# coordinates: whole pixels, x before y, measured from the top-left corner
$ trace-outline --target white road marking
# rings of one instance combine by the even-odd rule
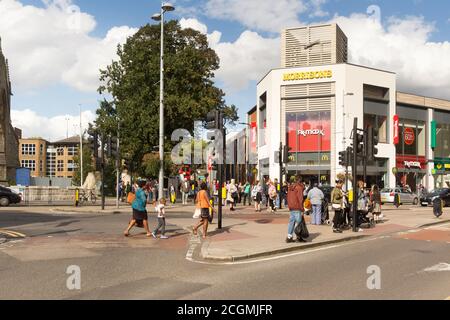
[[[450,270],[450,264],[446,263],[441,263],[434,266],[424,269],[424,272],[449,272]]]
[[[213,265],[242,265],[262,262],[271,261],[292,257],[302,255],[328,250],[356,244],[364,243],[372,241],[382,239],[380,238],[373,238],[369,239],[351,242],[333,245],[315,249],[307,250],[289,254],[278,256],[265,258],[254,260],[245,261],[231,262],[213,262],[201,261],[189,260],[198,264]]]

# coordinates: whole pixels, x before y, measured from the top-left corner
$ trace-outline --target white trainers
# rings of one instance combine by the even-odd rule
[[[160,239],[169,239],[169,237],[165,236],[161,236]]]
[[[157,239],[157,237],[155,233],[153,231],[152,233],[152,237],[155,239]]]

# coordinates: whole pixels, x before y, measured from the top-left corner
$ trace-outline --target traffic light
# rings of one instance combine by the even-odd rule
[[[364,153],[364,135],[359,133],[355,133],[356,135],[356,146],[353,146],[355,151],[357,154],[362,156]]]
[[[288,164],[290,162],[289,157],[290,151],[293,149],[287,145],[285,145],[283,151],[283,163]]]
[[[375,147],[377,146],[379,142],[378,131],[376,130],[372,127],[368,127],[367,132],[367,144],[366,149],[367,153],[366,155],[368,160],[371,161],[375,160],[375,157],[378,153],[378,149]]]
[[[216,110],[215,110],[208,112],[206,119],[206,129],[210,130],[215,129],[221,129],[221,115],[220,111]]]
[[[345,167],[347,166],[346,159],[347,151],[343,151],[339,152],[339,164],[341,167]]]
[[[118,150],[118,141],[117,137],[109,136],[108,135],[107,148],[107,152],[108,158],[118,158],[119,153]]]
[[[88,135],[89,135],[88,139],[89,147],[91,150],[94,158],[97,159],[99,155],[98,152],[99,146],[98,137],[98,133],[94,128],[90,128],[88,131]]]

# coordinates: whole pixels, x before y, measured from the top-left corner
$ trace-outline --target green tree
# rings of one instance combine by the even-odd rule
[[[119,60],[114,62],[101,72],[100,80],[104,83],[98,90],[100,94],[108,93],[112,98],[111,102],[103,101],[97,111],[97,125],[113,131],[117,124],[117,119],[120,119],[121,152],[136,163],[141,163],[144,155],[154,152],[159,140],[159,79],[160,57],[160,25],[145,25],[123,45],[118,47]],[[165,24],[165,114],[166,152],[172,147],[170,136],[175,129],[184,128],[192,132],[194,128],[194,121],[203,120],[208,112],[215,109],[223,109],[229,122],[238,121],[236,106],[226,106],[223,91],[213,85],[214,72],[219,68],[219,57],[208,45],[207,37],[194,29],[182,29],[177,21],[170,21]]]
[[[93,157],[91,149],[89,148],[87,143],[85,141],[83,149],[83,181],[85,181],[87,176],[89,172],[95,172],[92,159]],[[79,154],[74,157],[74,163],[77,169],[75,171],[72,180],[72,184],[76,186],[80,186],[81,181],[80,180],[81,172],[80,167],[81,169],[81,159],[80,154]]]

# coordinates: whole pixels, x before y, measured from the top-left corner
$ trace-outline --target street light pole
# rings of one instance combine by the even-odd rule
[[[347,113],[345,107],[345,97],[348,96],[354,96],[354,93],[351,92],[345,93],[345,90],[343,90],[343,105],[342,103],[343,111],[343,119],[342,123],[343,129],[343,137],[342,141],[343,147],[342,151],[346,151],[347,146],[346,145],[346,128],[345,123],[347,115]],[[345,187],[345,191],[348,192],[348,162],[346,168]]]
[[[164,13],[175,10],[174,6],[168,3],[163,3],[161,7],[161,13],[153,15],[152,20],[160,21],[161,25],[160,63],[160,122],[159,145],[160,160],[159,181],[159,187],[158,191],[159,199],[163,198],[164,188],[164,135],[165,137],[164,128]]]
[[[84,184],[84,180],[83,161],[83,139],[82,120],[82,111],[81,104],[79,105],[80,115],[80,170],[81,180],[80,178],[81,188]]]

